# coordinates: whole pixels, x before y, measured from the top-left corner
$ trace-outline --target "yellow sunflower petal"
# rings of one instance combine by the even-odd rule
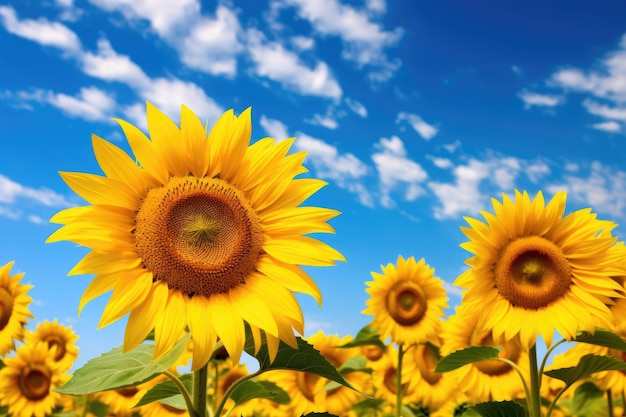
[[[98,328],[104,327],[120,318],[132,310],[136,308],[144,301],[150,290],[152,282],[152,273],[141,269],[131,271],[127,271],[125,278],[117,281],[110,299],[103,312]]]
[[[113,119],[120,125],[137,160],[140,164],[144,168],[161,183],[165,183],[169,175],[167,168],[163,160],[159,154],[155,153],[152,142],[136,127],[126,121],[119,119]]]
[[[205,317],[209,308],[209,300],[203,297],[192,297],[187,304],[187,319],[193,339],[193,348],[192,371],[195,371],[205,365],[211,357],[216,344],[216,334],[213,329],[212,322]]]
[[[207,317],[211,322],[218,336],[224,345],[234,363],[239,363],[245,340],[245,335],[243,322],[237,311],[233,309],[229,300],[222,294],[215,294],[209,299]]]
[[[154,359],[159,358],[170,350],[179,339],[183,336],[186,323],[186,305],[185,296],[179,291],[169,289],[167,302],[165,306],[161,311],[157,311],[157,315],[155,319],[155,344]]]
[[[210,160],[209,152],[211,147],[206,146],[207,139],[207,135],[203,125],[199,119],[187,106],[183,105],[181,111],[181,134],[187,150],[185,154],[187,160],[186,164],[189,168],[190,173],[197,177],[202,177],[206,175]]]
[[[139,345],[147,336],[155,326],[156,317],[161,313],[167,302],[169,290],[164,282],[160,281],[154,281],[144,301],[130,312],[124,336],[124,351],[128,351]]]
[[[151,103],[147,101],[146,105],[148,125],[148,129],[152,143],[156,153],[161,155],[161,157],[165,163],[169,172],[176,176],[186,176],[189,172],[189,168],[185,163],[181,149],[185,147],[181,137],[181,132],[174,122],[170,119],[160,110]]]
[[[139,197],[129,186],[122,182],[114,179],[91,174],[66,172],[59,172],[63,179],[73,191],[92,204],[109,204],[133,210],[138,206]]]

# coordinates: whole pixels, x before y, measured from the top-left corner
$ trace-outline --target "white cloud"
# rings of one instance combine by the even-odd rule
[[[13,8],[9,6],[0,6],[0,18],[7,31],[21,37],[35,42],[41,45],[55,47],[60,49],[69,53],[78,53],[81,49],[81,43],[78,37],[73,31],[63,24],[56,22],[51,22],[44,18],[36,20],[30,19],[24,19],[20,20]]]
[[[263,114],[260,119],[260,125],[266,132],[269,136],[274,138],[278,140],[283,140],[292,137],[288,134],[287,127],[283,123],[277,120],[268,118]]]
[[[80,8],[75,7],[73,0],[55,0],[55,5],[61,9],[61,12],[59,18],[60,20],[74,22],[78,21],[83,14],[83,10],[79,9]]]
[[[565,175],[562,183],[549,185],[546,189],[551,192],[562,190],[568,191],[568,198],[582,205],[590,207],[596,212],[600,213],[601,217],[609,215],[622,220],[626,219],[626,172],[606,166],[601,163],[596,161],[591,164],[588,170],[588,175],[585,179],[579,172],[578,176],[569,175]]]
[[[214,19],[203,17],[197,20],[195,24],[191,26],[189,34],[185,36],[180,40],[174,40],[180,55],[182,62],[191,68],[214,75],[222,75],[232,78],[237,74],[237,54],[243,49],[239,39],[241,32],[239,21],[235,12],[222,5],[218,5]]]
[[[607,105],[602,104],[590,99],[586,99],[583,101],[583,105],[587,110],[591,114],[596,115],[606,119],[618,120],[622,121],[626,121],[626,107],[611,107]]]
[[[263,34],[255,29],[248,29],[248,52],[254,64],[254,71],[258,75],[280,83],[284,87],[303,95],[323,97],[338,100],[342,95],[342,90],[326,63],[318,60],[313,68],[308,67],[305,63],[301,61],[297,54],[287,50],[284,46],[277,42],[268,42]]]
[[[185,29],[191,20],[200,14],[200,3],[196,0],[181,0],[177,1],[165,0],[88,0],[94,5],[108,11],[116,11],[122,13],[127,20],[148,20],[152,29],[162,37],[169,37],[174,35],[177,30]]]
[[[320,139],[315,138],[300,132],[296,135],[297,139],[294,146],[298,149],[308,151],[307,159],[312,163],[315,168],[317,176],[334,181],[336,185],[356,195],[359,202],[364,205],[370,207],[374,207],[373,197],[362,182],[362,178],[368,173],[368,167],[354,155],[351,153],[339,153],[337,147],[331,145]]]
[[[129,57],[125,55],[121,55],[114,51],[109,41],[105,39],[100,39],[97,43],[97,53],[85,52],[81,54],[80,61],[82,71],[93,77],[107,81],[112,81],[125,83],[134,88],[145,88],[149,83],[149,78],[138,65],[131,61]]]
[[[562,97],[554,95],[542,94],[527,91],[523,91],[517,94],[524,103],[524,107],[528,109],[534,106],[539,107],[554,107],[562,103]]]
[[[344,48],[342,54],[344,58],[355,62],[361,67],[367,66],[373,69],[370,78],[374,81],[386,81],[400,66],[400,60],[389,61],[384,51],[388,47],[396,45],[403,35],[403,30],[397,27],[392,31],[386,31],[381,23],[372,21],[371,10],[378,14],[384,12],[386,7],[384,1],[370,1],[367,9],[358,9],[335,0],[273,0],[280,7],[295,7],[299,16],[309,21],[315,31],[324,36],[337,36],[342,40]]]
[[[605,122],[602,122],[593,124],[591,127],[595,129],[600,130],[611,133],[617,133],[621,131],[622,129],[620,124],[614,121],[609,121]]]
[[[452,168],[453,164],[451,160],[447,158],[443,158],[431,156],[428,156],[436,167],[443,169]]]
[[[375,146],[380,151],[371,155],[379,175],[381,200],[382,205],[389,208],[395,207],[396,203],[391,197],[391,193],[399,188],[404,189],[404,199],[408,201],[413,201],[425,192],[420,184],[427,179],[428,175],[421,165],[407,157],[407,152],[401,139],[395,135],[390,138],[382,138]]]
[[[332,130],[337,129],[339,125],[338,120],[330,116],[323,116],[319,114],[314,114],[312,119],[306,119],[305,122],[310,124],[322,126]]]
[[[2,216],[8,218],[12,220],[19,220],[21,216],[21,212],[17,211],[18,210],[13,210],[8,207],[1,205],[0,206],[0,216]]]
[[[461,146],[461,142],[458,140],[456,140],[452,143],[451,143],[443,145],[444,149],[445,149],[450,153],[452,154],[453,153]]]
[[[108,93],[95,87],[86,87],[81,89],[77,96],[70,96],[66,94],[48,92],[46,99],[47,102],[70,116],[82,118],[86,120],[107,120],[111,115],[116,105],[115,99]]]
[[[356,100],[351,99],[347,97],[346,96],[345,101],[348,107],[355,113],[360,116],[364,118],[367,117],[367,110],[365,106],[363,104]]]
[[[514,74],[518,76],[522,76],[522,69],[520,67],[516,65],[512,65],[511,70]]]
[[[534,161],[526,161],[522,169],[523,171],[530,180],[532,182],[536,184],[546,176],[550,174],[551,170],[548,164],[543,161],[538,160]]]
[[[376,13],[382,13],[386,12],[386,8],[387,8],[385,0],[365,0],[365,4],[368,10],[373,12]]]
[[[65,197],[47,188],[41,188],[37,189],[20,184],[1,174],[0,175],[0,203],[9,204],[14,204],[20,199],[25,199],[47,207],[68,207],[71,205],[65,198]]]
[[[400,112],[396,119],[396,123],[406,120],[411,126],[423,139],[428,140],[432,139],[438,132],[438,129],[434,126],[427,123],[419,116],[415,114],[404,112]]]
[[[315,43],[314,39],[310,37],[302,36],[298,35],[291,38],[291,42],[297,50],[304,51],[310,50],[314,47]]]

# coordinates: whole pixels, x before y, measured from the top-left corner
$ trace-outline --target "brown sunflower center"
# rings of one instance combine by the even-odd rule
[[[55,361],[59,361],[65,356],[66,350],[65,342],[58,336],[54,335],[50,335],[44,339],[48,344],[51,349],[54,345],[56,348],[56,352],[54,358]]]
[[[485,360],[485,361],[474,362],[474,366],[483,373],[492,376],[502,375],[511,371],[512,367],[508,364],[499,360]],[[503,348],[499,353],[499,358],[507,359],[515,363],[519,361],[521,350],[518,344],[511,341],[502,344]],[[477,340],[472,340],[472,345],[487,346],[495,346],[491,333],[488,333],[487,335]]]
[[[520,237],[507,244],[497,260],[495,267],[495,279],[498,292],[514,306],[535,310],[546,306],[562,297],[569,288],[571,281],[571,268],[567,259],[560,248],[552,242],[542,237],[536,236]]]
[[[416,364],[420,372],[423,379],[432,386],[437,384],[442,377],[442,374],[434,371],[438,361],[434,351],[426,345],[418,345],[415,352]]]
[[[165,186],[150,190],[141,205],[136,217],[135,237],[137,250],[143,261],[145,267],[153,273],[156,280],[166,281],[169,287],[178,289],[187,294],[200,294],[208,297],[213,294],[226,292],[230,289],[245,282],[246,276],[255,269],[256,263],[262,251],[263,237],[258,217],[241,191],[224,181],[217,178],[173,177]]]
[[[408,326],[418,323],[425,314],[427,306],[427,299],[421,287],[415,283],[410,281],[398,281],[389,291],[386,298],[386,307],[392,319],[401,325]]]
[[[49,393],[51,385],[51,376],[47,369],[36,367],[30,368],[26,368],[19,376],[18,382],[20,390],[24,396],[30,400],[36,401],[45,398]]]
[[[365,345],[361,347],[361,351],[364,357],[369,360],[375,362],[382,358],[384,354],[384,350],[378,346],[374,345]]]
[[[129,398],[135,396],[139,391],[137,387],[133,386],[128,386],[130,387],[124,387],[116,390],[117,393],[122,396],[126,398]]]
[[[396,374],[397,370],[393,367],[388,367],[385,371],[383,378],[383,383],[387,390],[392,393],[397,393]]]
[[[4,329],[8,323],[12,313],[13,309],[14,299],[12,295],[4,288],[0,288],[0,330]]]

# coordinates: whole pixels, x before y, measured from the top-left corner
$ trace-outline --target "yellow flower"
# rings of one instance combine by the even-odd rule
[[[14,357],[4,359],[5,367],[0,370],[0,404],[8,406],[9,415],[25,417],[43,417],[51,414],[54,408],[61,399],[61,394],[52,390],[63,384],[68,377],[60,372],[53,358],[54,347],[51,351],[46,343],[40,342],[33,345],[23,345],[18,348]]]
[[[438,360],[433,349],[426,345],[422,344],[410,348],[407,352],[407,355],[412,355],[416,367],[418,371],[414,373],[414,377],[411,379],[410,383],[415,394],[415,401],[421,405],[427,407],[431,410],[437,410],[452,396],[452,392],[458,388],[458,384],[450,373],[442,373],[434,372]],[[439,337],[432,339],[433,345],[440,347]]]
[[[245,341],[244,322],[250,325],[256,342],[260,344],[261,332],[265,332],[271,356],[275,355],[281,339],[295,347],[294,329],[303,334],[302,312],[293,292],[308,293],[321,303],[321,295],[314,281],[302,270],[301,265],[318,266],[333,265],[335,260],[345,260],[341,254],[321,241],[305,235],[318,232],[335,232],[327,221],[340,213],[331,209],[298,206],[327,183],[316,179],[293,179],[307,170],[302,166],[305,152],[287,154],[294,139],[277,142],[271,138],[261,139],[249,146],[251,135],[251,109],[236,117],[232,110],[223,114],[208,134],[200,120],[186,106],[182,107],[180,128],[157,108],[147,103],[148,138],[132,124],[119,120],[137,162],[119,148],[97,136],[93,137],[94,152],[105,176],[82,173],[61,173],[65,182],[91,205],[63,210],[52,218],[51,222],[63,224],[47,241],[68,240],[93,249],[71,270],[70,274],[97,274],[80,301],[79,310],[89,301],[112,289],[112,295],[104,310],[99,327],[105,326],[130,313],[125,334],[124,346],[127,351],[140,344],[151,330],[155,328],[155,357],[161,356],[170,349],[188,325],[193,341],[193,371],[207,363],[219,336],[233,360],[238,362]]]
[[[372,369],[373,398],[385,400],[386,405],[389,412],[395,411],[397,392],[397,379],[398,349],[393,346],[389,346],[384,356],[377,361],[376,367]],[[411,384],[411,380],[419,371],[416,366],[413,355],[409,355],[405,353],[403,357],[401,375],[401,388],[403,391],[403,404],[409,404],[415,402],[417,399],[415,395],[415,384]]]
[[[143,384],[135,386],[130,386],[114,390],[111,390],[95,393],[95,398],[108,406],[108,414],[118,417],[130,417],[137,413],[141,413],[144,407],[136,408],[134,407],[148,391],[151,388],[157,383],[154,379]]]
[[[56,318],[53,322],[45,321],[37,326],[36,332],[26,332],[26,343],[33,344],[40,341],[48,343],[51,348],[54,346],[56,347],[54,359],[62,372],[68,371],[71,367],[74,361],[78,356],[78,349],[75,344],[78,338],[71,328],[58,324]]]
[[[523,386],[519,376],[511,366],[499,360],[489,360],[469,364],[448,373],[459,382],[460,386],[472,402],[497,401],[510,400],[524,395]],[[441,356],[447,356],[456,351],[472,346],[488,346],[501,345],[504,349],[498,353],[500,357],[514,362],[522,370],[523,375],[527,376],[528,356],[521,348],[518,342],[514,340],[507,341],[501,340],[494,341],[490,332],[477,328],[478,316],[470,313],[463,303],[457,309],[455,314],[450,317],[448,321],[443,322]]]
[[[551,345],[554,329],[569,340],[574,339],[577,329],[593,332],[596,327],[609,327],[613,316],[603,302],[609,297],[618,298],[622,296],[618,291],[621,286],[610,277],[625,275],[624,262],[618,260],[619,251],[611,250],[616,240],[608,232],[616,226],[613,222],[597,220],[591,209],[583,209],[564,216],[566,193],[558,192],[546,206],[541,191],[532,201],[526,192],[515,191],[515,202],[504,194],[502,203],[492,198],[495,214],[481,212],[487,223],[471,218],[465,218],[470,226],[461,228],[470,241],[463,243],[462,247],[475,255],[465,262],[471,267],[457,278],[455,284],[467,289],[462,300],[472,312],[480,312],[478,328],[493,331],[493,338],[511,340],[518,335],[523,349],[527,350],[534,345],[539,333],[547,344]]]
[[[372,271],[373,282],[365,283],[370,287],[365,290],[370,296],[366,303],[368,307],[361,313],[374,315],[372,325],[384,340],[390,335],[393,342],[406,344],[423,343],[435,337],[440,320],[447,301],[442,281],[434,276],[434,270],[422,259],[417,263],[414,257],[406,259],[399,255],[396,267],[390,263],[382,268],[382,274]]]
[[[32,302],[32,298],[26,294],[33,287],[30,285],[22,285],[20,282],[25,273],[19,273],[11,276],[10,271],[14,262],[12,261],[0,267],[0,357],[15,349],[15,340],[22,341],[24,332],[24,326],[27,322],[27,319],[35,317],[29,312],[28,305]]]

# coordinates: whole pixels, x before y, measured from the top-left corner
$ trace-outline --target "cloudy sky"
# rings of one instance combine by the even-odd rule
[[[557,190],[568,190],[568,211],[591,206],[601,217],[624,223],[626,215],[626,3],[615,1],[586,2],[558,1],[497,2],[382,0],[289,0],[201,2],[197,0],[23,0],[0,4],[0,264],[15,260],[14,272],[26,272],[25,281],[33,284],[35,322],[57,318],[78,331],[83,361],[121,342],[124,322],[95,331],[106,297],[93,302],[77,317],[78,300],[91,277],[65,275],[86,251],[69,243],[43,244],[55,227],[47,222],[52,214],[68,206],[84,204],[61,180],[57,171],[99,172],[91,147],[92,132],[128,149],[113,116],[145,127],[145,100],[151,101],[177,121],[182,102],[211,124],[226,108],[238,113],[252,105],[253,141],[266,135],[281,139],[296,136],[295,149],[309,151],[306,163],[313,175],[330,182],[310,203],[337,209],[344,213],[332,222],[338,234],[321,237],[344,253],[349,261],[336,267],[309,270],[323,291],[324,303],[320,310],[312,299],[301,297],[309,334],[321,328],[329,333],[353,334],[371,319],[360,314],[366,302],[365,281],[384,264],[396,261],[398,255],[424,257],[447,284],[452,305],[459,303],[459,291],[451,285],[469,256],[458,245],[465,240],[458,227],[466,224],[462,216],[479,217],[479,209],[490,209],[490,199],[518,188],[551,196]]]

